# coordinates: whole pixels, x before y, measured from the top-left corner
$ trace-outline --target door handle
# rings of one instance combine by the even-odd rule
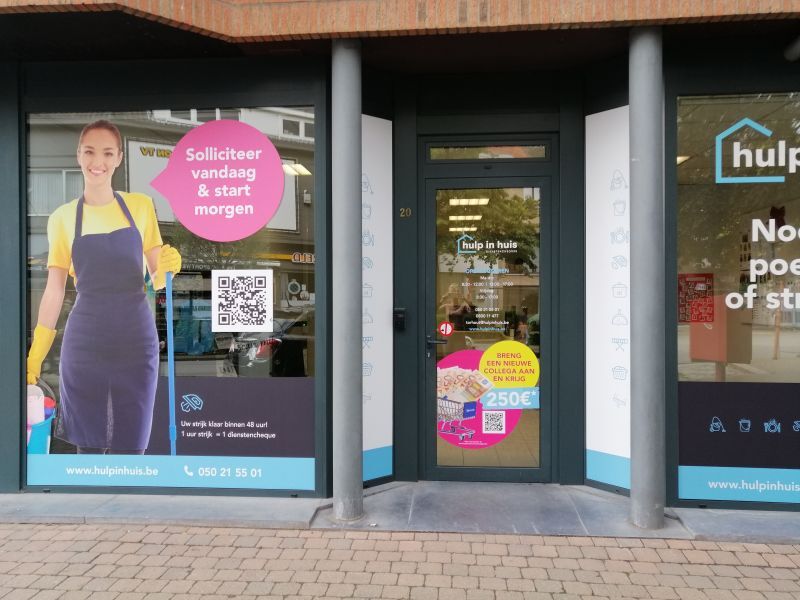
[[[436,338],[430,335],[426,335],[426,354],[427,358],[431,358],[433,354],[431,349],[436,345],[443,345],[447,344],[447,341]]]

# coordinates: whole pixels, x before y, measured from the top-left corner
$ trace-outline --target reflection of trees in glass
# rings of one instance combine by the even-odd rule
[[[742,244],[751,240],[751,218],[769,219],[770,207],[786,206],[799,198],[800,176],[789,174],[786,167],[758,167],[755,163],[755,149],[776,148],[779,140],[787,140],[787,148],[800,143],[797,131],[800,105],[796,94],[763,94],[733,97],[683,98],[678,101],[678,155],[689,158],[678,167],[677,221],[678,227],[678,272],[715,272],[717,292],[739,291],[742,268],[747,259],[741,256]],[[786,182],[782,184],[716,184],[714,179],[715,167],[715,136],[746,116],[774,132],[769,138],[749,127],[744,127],[723,141],[723,174],[728,175],[786,175]],[[754,166],[737,173],[732,168],[732,144],[741,141],[742,147],[753,150]],[[787,223],[797,227],[800,223],[788,218]]]
[[[718,292],[739,290],[740,270],[747,265],[747,257],[741,256],[742,244],[751,242],[752,219],[757,218],[768,221],[771,207],[783,207],[792,201],[790,192],[795,186],[780,191],[767,185],[744,185],[725,186],[712,185],[680,186],[678,194],[678,272],[715,272],[717,276],[716,288]],[[797,227],[800,223],[790,223]]]
[[[495,266],[499,257],[511,263],[515,260],[521,261],[522,268],[534,273],[537,269],[540,241],[540,203],[531,196],[523,197],[520,189],[492,188],[488,189],[454,190],[440,190],[437,194],[437,251],[439,255],[455,255],[457,240],[465,234],[472,236],[477,241],[517,241],[517,253],[499,254],[495,251],[484,249],[474,254],[467,255],[467,259],[479,259]],[[451,206],[449,202],[451,198],[489,198],[488,204],[481,206]],[[449,217],[458,215],[481,215],[481,220],[451,221]],[[477,227],[475,232],[450,231],[450,227]]]
[[[240,241],[232,242],[215,242],[201,238],[191,233],[184,227],[176,223],[168,227],[164,227],[163,235],[166,241],[177,248],[182,256],[185,270],[188,266],[193,270],[202,270],[240,268],[257,268],[267,257],[259,257],[269,251],[269,244],[267,240],[268,231],[261,231]]]

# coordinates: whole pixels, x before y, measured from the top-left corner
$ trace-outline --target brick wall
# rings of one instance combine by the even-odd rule
[[[800,0],[170,0],[0,0],[0,12],[109,11],[118,10],[232,42],[244,42],[311,38],[366,37],[465,32],[568,28],[589,28],[643,24],[675,23],[794,18],[800,17]]]

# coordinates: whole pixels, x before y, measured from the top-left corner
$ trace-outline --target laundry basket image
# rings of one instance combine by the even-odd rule
[[[54,391],[40,378],[37,385],[27,385],[27,454],[48,454],[50,446],[52,423],[55,416],[56,404]]]

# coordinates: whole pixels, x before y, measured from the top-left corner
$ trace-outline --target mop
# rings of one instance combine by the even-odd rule
[[[169,416],[169,428],[170,450],[171,455],[176,455],[176,445],[177,435],[175,409],[175,382],[174,359],[173,318],[172,283],[173,276],[172,272],[166,272],[166,314],[167,336],[168,378]]]

